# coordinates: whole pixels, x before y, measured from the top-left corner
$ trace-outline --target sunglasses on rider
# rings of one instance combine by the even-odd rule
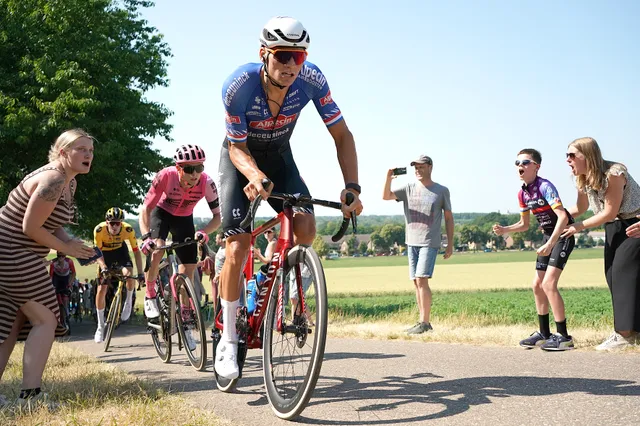
[[[198,173],[202,173],[204,170],[204,166],[203,164],[200,164],[196,165],[190,165],[180,166],[185,173],[187,174],[191,174],[195,172]]]
[[[106,223],[109,223],[107,224],[114,227],[116,226],[120,226],[121,224],[121,222],[119,221],[110,221]]]
[[[537,164],[535,161],[529,159],[528,159],[521,160],[516,160],[515,162],[515,166],[521,166],[519,165],[526,166],[532,163]]]
[[[308,54],[305,50],[296,50],[274,49],[266,49],[266,51],[270,53],[274,56],[276,60],[282,64],[287,64],[292,58],[297,66],[303,64],[306,59]]]

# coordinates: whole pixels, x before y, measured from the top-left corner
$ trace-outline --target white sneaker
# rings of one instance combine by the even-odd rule
[[[194,351],[196,348],[196,344],[195,340],[192,335],[192,331],[188,329],[185,329],[185,338],[187,346],[188,347],[190,351]]]
[[[144,305],[144,309],[146,317],[150,319],[159,317],[159,311],[157,306],[157,302],[155,298],[151,299],[145,297]]]
[[[122,313],[121,314],[121,321],[126,321],[130,318],[132,305],[132,301],[127,302],[126,300],[125,302]]]
[[[632,338],[628,339],[614,331],[606,340],[596,347],[596,350],[602,351],[609,350],[613,350],[624,349],[632,346],[630,341]]]
[[[94,340],[96,343],[100,343],[103,342],[103,331],[104,331],[103,327],[99,326],[98,327],[95,333]]]
[[[239,370],[237,362],[237,354],[238,346],[237,342],[220,341],[217,347],[215,357],[215,370],[218,375],[226,379],[232,380],[239,376]]]

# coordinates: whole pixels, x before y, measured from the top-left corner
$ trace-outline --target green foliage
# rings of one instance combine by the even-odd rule
[[[434,292],[432,314],[435,320],[445,320],[458,319],[473,325],[486,326],[522,324],[530,324],[535,327],[537,320],[534,300],[531,290],[513,290],[462,292]],[[364,320],[371,319],[379,320],[392,318],[403,313],[417,311],[414,293],[347,295],[331,295],[328,306],[331,317],[358,317]],[[571,327],[598,327],[604,325],[612,325],[612,309],[610,293],[607,288],[588,288],[586,289],[565,289],[562,293],[571,321]]]
[[[0,0],[0,129],[0,151],[13,154],[0,157],[0,204],[4,204],[9,193],[29,171],[46,164],[48,148],[62,131],[76,127],[84,128],[96,138],[94,162],[90,174],[79,176],[76,197],[80,215],[80,228],[71,230],[76,234],[88,237],[96,223],[101,221],[107,208],[116,205],[131,211],[138,205],[149,184],[151,174],[169,163],[151,145],[154,138],[170,139],[171,126],[166,122],[171,113],[164,105],[145,99],[144,94],[154,87],[167,85],[166,60],[171,54],[161,35],[140,16],[139,9],[152,6],[152,2],[136,0]]]
[[[358,247],[358,253],[363,254],[364,254],[367,252],[368,248],[368,246],[366,242],[365,241],[361,241]]]
[[[358,245],[358,241],[356,236],[352,235],[347,241],[347,255],[351,256],[356,253]]]
[[[320,235],[316,235],[312,244],[313,248],[320,257],[323,257],[327,255],[329,251],[329,248]]]

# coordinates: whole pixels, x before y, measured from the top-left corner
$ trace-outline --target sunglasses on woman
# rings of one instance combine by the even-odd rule
[[[198,173],[202,173],[204,170],[204,166],[203,164],[200,164],[196,165],[189,165],[181,166],[182,170],[187,174],[193,174],[194,172]]]
[[[516,160],[515,162],[515,166],[521,166],[519,165],[526,166],[532,163],[537,164],[535,161],[529,159],[528,159],[521,160]]]
[[[266,51],[272,54],[276,60],[282,64],[287,64],[293,58],[296,65],[301,65],[306,60],[307,56],[307,52],[303,50],[296,50],[274,49],[266,49]]]
[[[576,157],[576,153],[572,152],[568,152],[567,154],[566,152],[566,158],[569,159],[574,160]]]

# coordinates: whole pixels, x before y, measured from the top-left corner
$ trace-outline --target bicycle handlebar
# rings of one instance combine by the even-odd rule
[[[174,242],[170,244],[166,244],[162,246],[158,246],[154,247],[152,251],[149,252],[146,257],[144,272],[147,272],[150,266],[151,260],[150,262],[151,256],[153,251],[160,250],[174,249],[197,243],[200,241],[190,238],[186,238],[183,242]],[[207,245],[202,244],[205,246]]]
[[[294,194],[276,193],[272,192],[269,198],[279,199],[289,203],[293,206],[297,206],[303,204],[312,204],[340,210],[342,207],[342,203],[323,200],[313,198],[307,195]],[[353,232],[355,235],[357,228],[357,221],[355,212],[351,212],[350,217],[344,217],[341,225],[337,233],[331,237],[333,242],[339,241],[345,234],[351,219],[353,227]],[[247,214],[240,224],[241,229],[247,228],[253,220],[257,210],[262,200],[262,196],[260,194],[251,202]],[[355,199],[354,195],[349,192],[346,195],[346,205],[350,205]],[[263,179],[262,183],[263,187],[267,187],[273,183],[268,179]]]

